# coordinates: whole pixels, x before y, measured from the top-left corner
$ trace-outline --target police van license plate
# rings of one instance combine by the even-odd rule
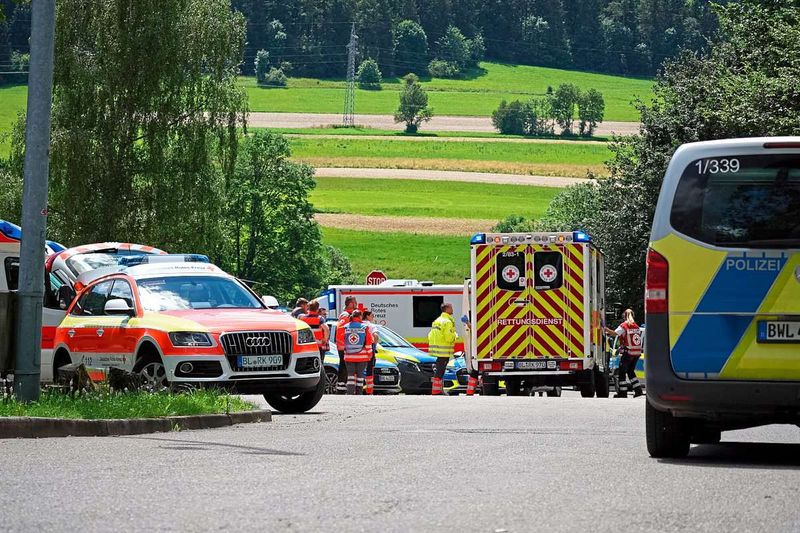
[[[761,343],[800,343],[800,321],[760,321],[758,324],[758,331],[757,340]]]
[[[283,365],[283,355],[267,355],[265,356],[237,356],[237,366],[240,368],[247,369],[264,367],[279,366]]]

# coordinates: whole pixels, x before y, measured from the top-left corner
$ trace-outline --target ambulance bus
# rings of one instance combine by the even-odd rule
[[[355,296],[360,309],[373,311],[375,324],[389,327],[416,347],[424,351],[428,351],[428,335],[432,322],[441,315],[441,306],[443,302],[452,303],[456,320],[458,337],[455,347],[456,352],[463,351],[463,326],[459,318],[462,314],[462,285],[438,285],[431,282],[420,282],[416,280],[388,280],[378,285],[342,285],[330,286],[318,300],[321,306],[329,309],[331,318],[334,318],[343,311],[345,299],[349,296]]]
[[[467,357],[468,366],[481,374],[483,395],[498,395],[501,380],[505,382],[506,394],[515,395],[534,387],[575,387],[586,397],[609,397],[608,359],[601,319],[605,313],[604,278],[604,256],[585,232],[576,231],[559,233],[478,233],[471,239],[471,276],[464,289],[467,320],[470,324]]]
[[[646,312],[647,392],[646,429],[648,449],[652,457],[684,457],[693,443],[719,443],[722,431],[776,423],[800,424],[800,137],[736,139],[694,143],[681,146],[672,157],[665,176],[656,209],[648,255],[645,302]]]

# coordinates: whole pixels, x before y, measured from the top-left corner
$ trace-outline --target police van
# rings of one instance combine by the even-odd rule
[[[775,423],[800,424],[800,137],[723,140],[688,144],[677,149],[667,169],[656,210],[647,262],[645,305],[646,309],[647,395],[646,422],[648,450],[653,457],[685,457],[692,443],[718,443],[722,431]]]

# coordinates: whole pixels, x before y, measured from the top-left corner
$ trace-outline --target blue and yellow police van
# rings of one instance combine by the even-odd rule
[[[646,314],[647,392],[646,427],[648,449],[652,457],[682,457],[688,454],[691,443],[719,443],[721,432],[774,423],[800,424],[800,137],[723,140],[685,144],[674,153],[665,175],[655,213],[647,262],[645,301]]]

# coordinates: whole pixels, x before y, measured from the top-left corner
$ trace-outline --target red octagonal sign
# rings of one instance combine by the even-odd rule
[[[379,285],[384,282],[388,279],[384,272],[378,270],[374,270],[367,275],[366,280],[366,285]]]

